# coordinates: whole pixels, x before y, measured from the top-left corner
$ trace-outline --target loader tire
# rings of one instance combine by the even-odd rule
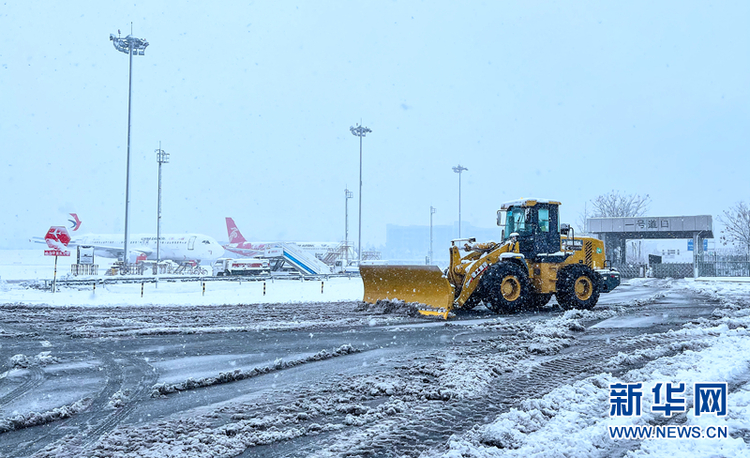
[[[461,308],[461,310],[471,310],[481,303],[481,299],[477,293],[476,292],[470,296],[466,301]]]
[[[566,309],[591,309],[597,304],[600,293],[600,284],[599,275],[587,266],[578,264],[565,267],[558,275],[558,279],[556,285],[557,290],[556,297],[561,308]]]
[[[516,263],[508,261],[502,261],[491,266],[482,278],[482,299],[486,306],[496,313],[514,313],[524,309],[529,300],[531,293],[531,287],[526,270]]]
[[[547,305],[547,304],[551,299],[553,293],[532,293],[528,305],[528,309],[536,309],[541,308]]]

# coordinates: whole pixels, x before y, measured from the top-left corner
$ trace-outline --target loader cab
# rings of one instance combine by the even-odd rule
[[[504,204],[498,212],[498,224],[505,226],[503,233],[504,241],[508,240],[513,233],[518,233],[519,251],[528,259],[537,259],[540,253],[555,253],[560,251],[560,225],[558,208],[560,204],[559,202],[536,199],[524,199]]]

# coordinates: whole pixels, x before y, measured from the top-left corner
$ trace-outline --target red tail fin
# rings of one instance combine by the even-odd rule
[[[231,217],[226,217],[227,232],[229,239],[229,243],[242,243],[247,241],[242,235]]]

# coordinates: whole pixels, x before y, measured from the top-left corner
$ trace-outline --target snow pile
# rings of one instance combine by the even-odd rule
[[[46,412],[28,412],[23,414],[19,414],[9,418],[0,419],[0,433],[2,433],[23,428],[41,425],[70,417],[88,408],[91,403],[91,398],[84,398],[70,405],[62,406]]]
[[[620,380],[608,374],[602,374],[556,389],[542,398],[524,401],[521,409],[512,409],[490,424],[476,429],[459,439],[455,438],[449,442],[449,451],[441,455],[446,458],[552,456],[605,456],[620,444],[608,437],[607,426],[630,424],[638,425],[659,424],[662,419],[651,413],[649,400],[644,396],[642,417],[609,418],[609,384],[621,382],[644,382],[643,392],[648,394],[656,383],[665,381],[684,382],[686,386],[687,413],[675,417],[689,425],[729,425],[730,435],[747,435],[750,431],[747,419],[750,414],[750,383],[745,383],[750,377],[750,339],[744,334],[722,337],[715,345],[701,352],[688,351],[675,357],[659,359],[648,364],[643,368],[629,372]],[[728,395],[728,414],[727,418],[705,417],[694,417],[692,413],[692,383],[715,380],[729,381],[730,386],[744,381]],[[628,456],[649,456],[670,453],[674,456],[707,456],[717,453],[717,442],[708,440],[694,440],[674,441],[653,440],[640,442],[640,449]],[[722,439],[721,457],[748,457],[748,445],[741,439]]]
[[[113,394],[108,402],[108,407],[112,409],[118,409],[124,407],[130,399],[132,393],[128,390],[123,391],[119,390]]]
[[[11,357],[10,362],[11,367],[15,369],[25,369],[34,366],[44,366],[46,365],[61,362],[57,357],[51,356],[50,351],[44,351],[31,358],[23,354],[18,354]]]
[[[546,453],[552,443],[561,456],[592,456],[593,452],[604,446],[604,436],[597,422],[604,418],[603,406],[607,405],[608,386],[615,380],[607,375],[599,375],[557,389],[540,399],[532,399],[523,402],[523,410],[513,409],[502,415],[494,423],[475,431],[476,439],[482,446],[475,452],[482,452],[482,448],[486,448],[487,455],[480,453],[475,454],[464,445],[452,446],[452,452],[459,452],[465,455],[451,453],[445,456],[494,456],[504,451],[510,456],[526,456]]]
[[[151,396],[154,397],[164,396],[172,393],[205,387],[242,380],[297,366],[310,362],[319,361],[355,353],[361,351],[354,348],[350,345],[344,345],[331,352],[323,350],[309,357],[289,361],[285,361],[281,359],[276,360],[272,366],[266,366],[255,368],[249,371],[242,371],[240,368],[230,372],[222,372],[216,377],[212,377],[202,378],[197,380],[190,378],[181,383],[175,384],[160,383],[153,386]]]
[[[689,280],[666,283],[673,288],[685,288],[715,295],[723,307],[716,310],[712,318],[688,324],[678,331],[669,331],[659,336],[666,342],[645,350],[638,350],[629,354],[622,352],[608,362],[613,367],[621,364],[638,363],[655,358],[641,368],[628,371],[618,378],[607,372],[558,388],[541,398],[524,400],[520,409],[511,409],[489,424],[476,427],[461,437],[452,437],[445,452],[432,451],[423,455],[451,458],[469,458],[545,456],[609,456],[623,446],[632,449],[626,453],[628,457],[655,456],[717,456],[738,458],[750,456],[750,446],[742,439],[750,436],[750,351],[750,318],[744,298],[749,290],[731,285],[697,285]],[[609,417],[609,385],[613,383],[639,383],[643,383],[642,393],[649,393],[657,383],[685,383],[685,392],[680,394],[686,401],[686,411],[667,418],[651,412],[652,398],[643,395],[642,415],[638,417]],[[675,424],[728,427],[730,437],[719,441],[706,439],[629,441],[625,444],[610,438],[607,427],[617,425],[658,425],[666,423]],[[730,391],[727,397],[728,416],[724,417],[709,415],[696,417],[693,412],[693,383],[727,381]]]
[[[398,300],[392,300],[380,299],[374,304],[361,301],[359,303],[356,310],[361,312],[365,312],[371,314],[396,314],[411,317],[418,316],[420,308],[424,308],[424,305],[416,302],[406,302]]]

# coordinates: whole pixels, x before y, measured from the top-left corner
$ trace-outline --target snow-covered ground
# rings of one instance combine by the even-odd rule
[[[40,245],[40,248],[36,250],[0,250],[0,280],[15,280],[52,279],[55,267],[55,257],[51,256],[44,256],[44,249],[47,249],[46,245]],[[72,255],[67,257],[59,256],[57,260],[57,272],[58,276],[63,276],[70,272],[70,265],[76,261],[75,251]],[[100,272],[105,271],[101,267],[109,266],[114,259],[98,258],[96,263],[100,263]]]
[[[543,396],[530,397],[507,412],[480,420],[465,433],[453,435],[446,445],[422,452],[422,456],[433,458],[520,456],[559,457],[680,457],[685,456],[750,457],[750,279],[720,279],[680,280],[634,279],[628,284],[656,289],[651,303],[671,292],[699,292],[715,301],[715,311],[708,317],[695,319],[678,329],[646,337],[633,333],[634,350],[622,350],[607,362],[600,373],[559,386]],[[55,312],[72,307],[92,307],[103,314],[112,308],[132,307],[157,314],[168,307],[209,309],[227,304],[304,304],[360,301],[363,291],[359,278],[334,278],[324,281],[268,280],[264,296],[262,282],[207,282],[205,293],[201,281],[145,283],[141,297],[141,283],[63,287],[55,294],[4,280],[51,280],[52,259],[42,257],[35,266],[21,253],[15,257],[5,252],[0,259],[0,307],[22,304],[34,308],[51,306]],[[486,354],[486,346],[477,350],[488,363],[480,366],[466,352],[440,360],[440,373],[430,366],[430,375],[437,378],[437,386],[452,386],[453,398],[470,398],[493,383],[493,370],[503,373],[523,370],[515,356],[528,353],[553,356],[568,345],[583,328],[580,322],[602,320],[596,327],[640,327],[667,317],[621,313],[624,308],[637,308],[642,304],[631,295],[635,289],[623,288],[605,297],[620,299],[589,312],[570,311],[558,316],[546,314],[520,325],[504,316],[461,321],[462,333],[492,343],[511,332],[531,337],[517,353],[511,342],[498,340],[496,355]],[[390,427],[387,418],[411,411],[411,405],[421,408],[421,374],[412,381],[393,370],[384,375],[355,375],[362,386],[385,382],[415,396],[389,396],[383,406],[400,405],[392,412],[369,407],[340,425],[331,419],[322,426],[334,436],[328,451],[316,451],[316,456],[344,456],[335,445],[359,444],[379,428]],[[616,440],[609,437],[610,426],[675,426],[726,427],[731,437],[719,438]],[[693,383],[727,382],[727,416],[695,415],[693,400]],[[611,398],[610,385],[642,383],[642,416],[610,417]],[[652,390],[658,383],[685,384],[685,411],[668,418],[652,413]],[[208,436],[234,450],[242,450],[242,430],[227,436],[222,428],[246,426],[252,435],[253,422],[212,426],[208,417],[195,417],[197,435]],[[153,362],[161,375],[157,388],[167,394],[191,387],[179,385],[185,374],[174,369],[175,361]],[[300,315],[293,317],[295,329],[316,328],[341,318],[335,315],[323,316],[323,308],[294,307]],[[135,426],[111,433],[118,440],[140,441],[149,435],[167,434],[171,424]],[[171,437],[160,442],[159,453],[147,448],[123,456],[167,456],[189,443],[190,438]],[[212,355],[207,369],[190,359],[196,379],[213,375],[225,360]],[[308,433],[294,425],[285,430],[280,418],[268,414],[268,421],[279,426],[278,441]],[[169,325],[213,333],[206,323],[194,324],[176,317]],[[421,324],[394,325],[394,339]],[[73,415],[87,407],[72,403],[77,397],[74,392],[66,402]],[[14,372],[22,373],[24,364],[39,366],[41,362],[14,360]],[[355,319],[380,326],[383,318],[362,315]],[[269,322],[242,324],[245,328],[280,326]],[[92,330],[92,337],[115,335],[101,327]],[[248,408],[235,401],[233,407],[241,419]],[[319,359],[320,348],[314,348],[306,358]],[[209,326],[231,331],[224,321]],[[54,456],[66,446],[57,445],[47,456]],[[133,318],[127,333],[142,325]],[[362,421],[361,429],[350,432],[346,428]],[[104,436],[100,443],[115,446],[110,436]],[[71,334],[83,334],[73,322]],[[237,379],[252,373],[244,367]],[[358,401],[366,407],[369,396]],[[435,321],[425,321],[430,326],[439,326]],[[162,327],[166,325],[160,320],[152,320]],[[127,396],[117,402],[128,403]],[[646,338],[653,344],[642,345]]]
[[[750,284],[745,278],[734,282],[712,281],[636,279],[631,283],[656,284],[663,288],[692,290],[711,296],[719,302],[711,319],[701,319],[669,334],[679,339],[654,347],[646,353],[620,354],[612,367],[630,359],[656,357],[641,368],[627,372],[618,377],[606,372],[558,388],[540,398],[526,400],[520,409],[512,409],[486,425],[479,425],[463,436],[451,438],[448,452],[428,453],[424,456],[451,458],[527,457],[592,457],[601,456],[696,457],[700,456],[750,458],[750,307]],[[709,426],[727,427],[731,437],[719,439],[705,438],[633,440],[614,440],[610,438],[608,426],[678,425],[700,426],[704,434]],[[695,382],[727,382],[729,387],[726,416],[694,415],[693,388]],[[610,416],[610,385],[617,383],[631,384],[642,382],[643,402],[642,416],[623,417]],[[686,411],[669,419],[650,411],[653,401],[650,396],[656,383],[671,383],[675,386],[684,382],[686,390],[678,396],[686,399]],[[658,357],[662,354],[672,354],[675,347],[683,350],[675,355]],[[679,336],[686,338],[680,343]]]
[[[54,273],[54,257],[45,257],[41,250],[0,250],[0,289],[3,303],[14,303],[74,306],[103,306],[134,305],[153,306],[176,305],[217,305],[233,303],[248,303],[259,304],[292,302],[360,300],[363,296],[363,287],[360,278],[335,277],[322,281],[308,281],[281,279],[270,279],[266,281],[211,281],[205,283],[199,280],[189,281],[167,281],[139,283],[98,284],[97,280],[107,277],[74,277],[70,275],[70,264],[75,261],[75,257],[58,257],[57,279],[69,278],[90,279],[92,283],[69,287],[60,286],[55,294],[47,290],[31,289],[15,284],[19,281],[52,281]],[[99,262],[112,261],[105,258],[99,258]],[[105,272],[103,264],[98,272]],[[151,281],[153,276],[143,277]]]
[[[127,306],[214,305],[248,303],[257,304],[320,301],[330,302],[346,300],[360,300],[363,296],[363,286],[360,278],[334,277],[324,281],[276,280],[244,282],[230,281],[213,281],[204,283],[200,281],[145,283],[98,284],[92,283],[72,287],[59,286],[55,294],[48,290],[23,288],[9,283],[0,283],[4,303],[43,304],[54,306]]]

